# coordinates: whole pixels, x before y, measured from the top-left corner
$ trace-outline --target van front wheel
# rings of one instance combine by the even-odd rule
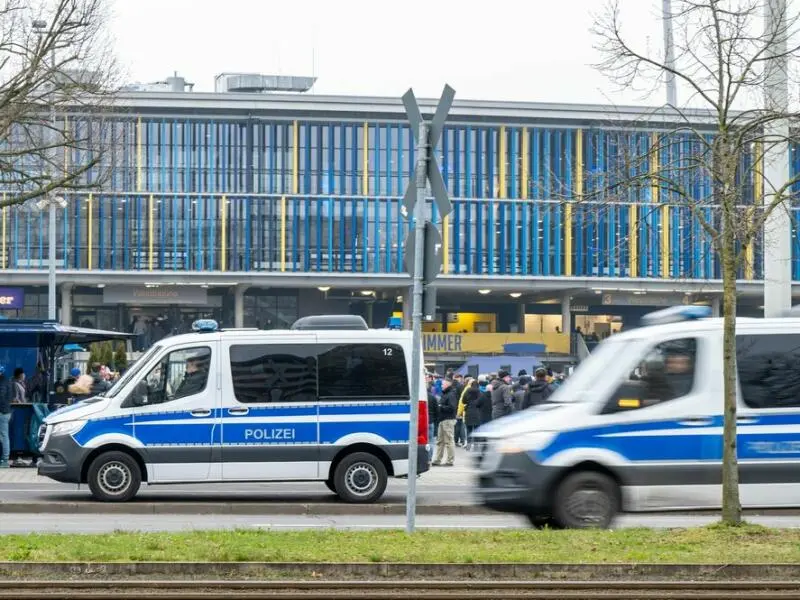
[[[357,452],[352,454],[345,456],[337,466],[334,473],[333,482],[337,495],[344,501],[350,503],[371,503],[376,501],[384,494],[388,481],[388,474],[385,466],[381,460],[372,454],[363,452]]]
[[[104,453],[95,458],[90,465],[87,476],[89,487],[94,498],[104,502],[125,502],[131,500],[136,494],[141,486],[142,476],[140,468],[136,461],[129,455],[123,452],[114,451]]]
[[[620,491],[616,482],[605,474],[591,471],[580,471],[567,476],[557,489],[553,509],[553,515],[557,524],[563,528],[586,529],[598,528],[604,529],[609,527],[619,511],[620,503]]]

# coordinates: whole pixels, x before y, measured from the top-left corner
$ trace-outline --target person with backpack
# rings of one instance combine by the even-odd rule
[[[546,369],[538,368],[535,373],[533,382],[530,383],[521,408],[523,410],[541,404],[545,403],[555,390],[552,385],[548,381],[548,375]]]

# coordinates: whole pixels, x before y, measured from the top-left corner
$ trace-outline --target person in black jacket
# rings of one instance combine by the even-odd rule
[[[5,375],[5,367],[0,364],[0,468],[8,468],[10,455],[10,438],[9,427],[11,416],[11,410],[12,392],[11,385]]]
[[[479,382],[479,396],[477,401],[477,405],[480,416],[480,425],[484,425],[492,420],[492,411],[491,390],[488,380]]]
[[[436,446],[436,453],[432,465],[435,466],[453,466],[455,457],[455,447],[454,434],[458,404],[459,400],[452,380],[448,378],[443,381],[442,386],[443,391],[439,404],[439,413],[440,421],[438,431]],[[441,462],[444,458],[445,462]]]
[[[472,380],[469,387],[466,391],[464,397],[464,407],[465,415],[464,420],[467,432],[467,449],[471,451],[472,445],[472,434],[475,429],[481,425],[481,414],[479,405],[479,401],[481,394],[480,388],[477,380]]]
[[[547,379],[547,371],[541,367],[535,373],[535,379],[529,386],[521,408],[523,410],[544,403],[552,394],[554,389],[549,383]]]

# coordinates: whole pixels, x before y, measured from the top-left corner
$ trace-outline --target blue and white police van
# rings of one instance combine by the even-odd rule
[[[546,403],[491,423],[475,433],[478,494],[487,507],[528,516],[533,526],[608,527],[620,511],[714,510],[721,507],[722,489],[723,416],[722,319],[710,319],[708,307],[686,306],[650,313],[643,328],[617,334],[603,341]],[[738,417],[737,421],[741,503],[745,508],[800,507],[800,318],[737,320]]]
[[[214,321],[196,322],[194,333],[166,338],[151,348],[108,392],[50,414],[41,427],[39,474],[63,483],[88,484],[95,499],[112,502],[128,501],[136,495],[142,484],[164,484],[287,481],[322,481],[346,502],[373,503],[383,495],[389,477],[408,477],[410,402],[419,402],[418,471],[425,472],[429,465],[427,397],[422,373],[417,393],[411,393],[412,332],[391,330],[369,330],[361,317],[322,316],[299,319],[290,330],[220,330]]]

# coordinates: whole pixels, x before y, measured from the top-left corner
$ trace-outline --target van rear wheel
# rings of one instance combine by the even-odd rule
[[[380,499],[386,488],[388,481],[388,475],[386,467],[380,459],[372,454],[364,452],[357,452],[346,456],[340,461],[335,470],[333,477],[333,485],[338,496],[344,501],[350,503],[372,503]]]
[[[619,487],[613,479],[602,473],[587,471],[580,471],[567,476],[557,489],[553,509],[553,514],[556,524],[565,528],[583,529],[608,528],[619,511],[621,503]]]
[[[89,487],[94,498],[104,502],[125,502],[131,500],[137,493],[142,483],[142,474],[138,463],[129,455],[123,452],[113,451],[101,454],[93,460],[88,470],[87,477]]]

